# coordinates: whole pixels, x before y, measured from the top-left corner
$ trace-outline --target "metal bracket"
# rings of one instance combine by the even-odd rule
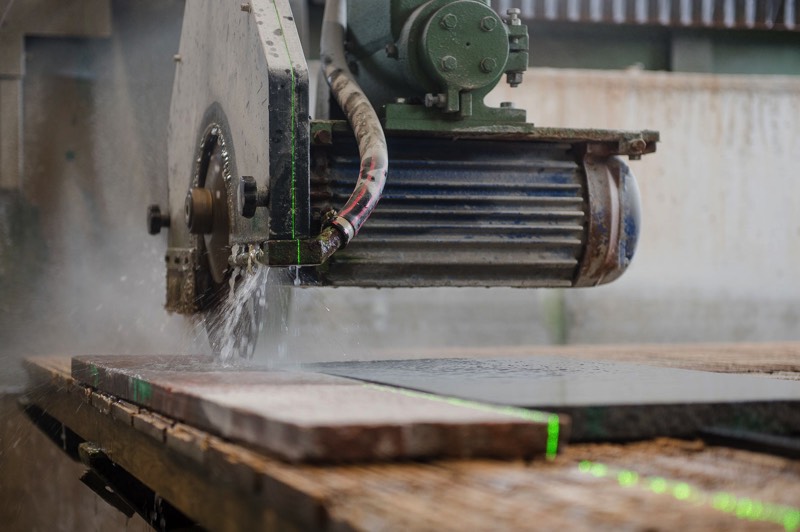
[[[269,240],[257,248],[243,251],[231,259],[234,266],[241,267],[249,267],[253,261],[267,265],[284,267],[293,266],[317,266],[326,262],[343,244],[343,237],[335,227],[327,227],[321,234],[314,238],[298,240]]]
[[[81,462],[89,468],[81,477],[81,481],[93,490],[104,500],[130,518],[135,511],[153,527],[161,531],[178,530],[200,530],[194,522],[129,473],[112,462],[102,449],[89,442],[79,444],[78,450]]]
[[[108,503],[128,517],[137,513],[156,530],[202,530],[190,519],[125,470],[115,464],[102,449],[90,442],[85,441],[77,434],[42,409],[24,398],[19,402],[28,418],[49,439],[66,453],[72,460],[80,461],[88,468],[79,479]]]

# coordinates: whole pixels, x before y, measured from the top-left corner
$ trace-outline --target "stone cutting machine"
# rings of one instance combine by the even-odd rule
[[[214,307],[228,289],[233,269],[256,262],[279,268],[291,268],[302,285],[385,287],[461,286],[584,287],[607,283],[622,275],[634,255],[640,224],[640,207],[636,181],[622,157],[633,159],[655,151],[658,132],[541,128],[526,121],[526,112],[507,102],[496,108],[487,106],[483,99],[499,82],[521,85],[530,54],[529,34],[516,9],[501,16],[482,0],[328,0],[320,39],[323,77],[314,121],[309,118],[309,71],[289,0],[193,0],[186,5],[169,119],[169,206],[150,206],[147,219],[151,234],[168,227],[167,276],[167,310],[191,315]]]

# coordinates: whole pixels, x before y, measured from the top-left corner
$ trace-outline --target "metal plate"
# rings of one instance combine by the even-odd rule
[[[589,361],[555,356],[539,356],[523,358],[466,359],[461,358],[328,363],[312,364],[306,368],[330,374],[489,403],[547,410],[568,414],[572,420],[572,441],[637,439],[661,436],[691,436],[705,426],[728,426],[752,430],[781,433],[800,432],[800,382],[639,365]]]
[[[308,237],[308,183],[308,73],[302,49],[288,0],[251,0],[249,11],[242,11],[240,2],[213,0],[195,0],[186,5],[170,112],[170,130],[168,138],[170,209],[173,220],[182,220],[183,198],[189,188],[200,136],[212,119],[225,127],[235,169],[228,191],[230,211],[239,213],[239,206],[235,204],[236,186],[241,175],[252,175],[261,186],[269,186],[271,193],[269,232],[282,238]],[[253,220],[231,215],[231,244],[268,239],[266,210],[262,209]],[[189,237],[184,224],[177,223],[170,227],[170,247],[188,247]]]

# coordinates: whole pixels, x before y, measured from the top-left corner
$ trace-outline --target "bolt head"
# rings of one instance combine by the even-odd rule
[[[481,60],[480,66],[481,70],[485,73],[490,73],[495,70],[497,64],[494,58],[487,57]]]
[[[456,15],[452,13],[448,13],[442,18],[441,22],[441,26],[445,29],[450,30],[454,29],[457,25],[458,19]]]
[[[160,209],[159,205],[149,205],[147,212],[147,220],[148,234],[155,235],[159,234],[163,226],[162,222],[163,218]]]
[[[629,146],[631,150],[636,153],[640,153],[644,151],[646,147],[646,143],[643,139],[639,138],[630,141]]]
[[[434,107],[442,107],[445,105],[447,100],[446,95],[442,94],[437,94],[427,93],[424,98],[424,105],[429,108]]]
[[[240,7],[241,11],[246,12],[251,12],[252,8],[251,4],[249,2],[247,3],[241,3]]]
[[[487,16],[482,18],[480,26],[483,31],[489,32],[494,30],[497,25],[497,20],[493,17]]]
[[[521,25],[521,21],[519,17],[521,10],[518,8],[509,8],[506,12],[510,19],[509,21],[511,26],[517,26]]]
[[[456,69],[458,65],[456,57],[451,56],[444,56],[441,61],[441,66],[442,70],[447,71],[451,71]]]
[[[506,82],[513,88],[517,87],[522,83],[523,77],[523,72],[508,72]]]
[[[238,191],[238,199],[242,216],[246,218],[251,218],[255,215],[257,204],[258,195],[257,190],[257,185],[255,179],[251,176],[242,176],[240,180]]]

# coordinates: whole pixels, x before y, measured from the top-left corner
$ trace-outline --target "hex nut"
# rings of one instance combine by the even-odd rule
[[[497,20],[494,17],[488,16],[482,18],[480,26],[483,31],[489,32],[494,30],[497,24]]]
[[[508,72],[506,82],[513,88],[518,86],[522,83],[523,77],[523,72]]]
[[[518,26],[522,24],[521,19],[520,21],[519,15],[521,14],[521,10],[518,8],[509,8],[506,12],[509,17],[509,25]]]
[[[441,66],[442,70],[447,71],[451,71],[456,69],[458,65],[457,59],[454,57],[449,55],[442,58],[441,62]]]
[[[450,30],[454,29],[457,25],[458,19],[456,15],[452,13],[448,13],[442,18],[441,22],[441,26],[445,29]]]

